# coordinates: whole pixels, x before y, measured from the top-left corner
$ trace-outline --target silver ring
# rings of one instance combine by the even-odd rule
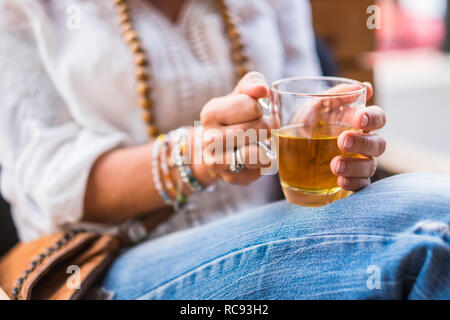
[[[236,152],[236,160],[238,164],[242,164],[244,167],[245,170],[245,162],[242,156],[241,152],[241,148],[239,147],[238,147],[235,152]]]
[[[242,172],[245,168],[244,164],[243,163],[239,148],[238,148],[234,150],[232,156],[232,162],[229,168],[229,171],[233,173],[238,173]]]

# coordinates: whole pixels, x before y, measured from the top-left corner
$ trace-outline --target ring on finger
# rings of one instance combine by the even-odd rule
[[[239,146],[236,150],[236,159],[237,163],[242,165],[242,167],[243,165],[245,170],[245,162],[242,156],[241,149]]]
[[[229,171],[233,173],[238,173],[242,172],[245,168],[241,153],[239,148],[238,148],[234,150],[232,156],[232,162],[229,168]]]

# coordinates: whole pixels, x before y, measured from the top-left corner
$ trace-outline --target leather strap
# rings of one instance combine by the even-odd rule
[[[174,212],[173,208],[169,207],[165,208],[157,211],[135,219],[132,219],[124,223],[119,229],[117,236],[120,241],[121,247],[128,247],[141,242],[146,239],[151,232],[159,225],[170,217],[171,217]]]

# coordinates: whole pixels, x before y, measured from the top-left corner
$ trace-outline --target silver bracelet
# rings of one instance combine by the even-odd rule
[[[190,167],[185,164],[184,158],[185,154],[188,150],[188,146],[186,140],[188,132],[185,128],[178,128],[174,133],[174,138],[175,142],[173,147],[171,156],[173,161],[177,168],[179,174],[183,182],[189,187],[191,191],[196,192],[200,192],[204,190],[204,187],[200,185],[200,184],[193,175]]]

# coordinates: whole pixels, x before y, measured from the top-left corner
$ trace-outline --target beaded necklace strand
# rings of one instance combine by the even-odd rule
[[[143,110],[142,120],[147,124],[147,132],[150,139],[154,139],[158,135],[159,131],[155,125],[152,110],[154,106],[154,101],[152,96],[151,75],[148,71],[151,67],[147,52],[143,46],[140,38],[135,28],[131,13],[129,0],[114,0],[119,19],[120,26],[122,31],[123,37],[134,57],[135,67],[135,74],[137,86],[138,104]],[[236,80],[242,78],[248,71],[248,57],[245,53],[245,48],[236,23],[236,17],[231,13],[225,0],[216,0],[217,6],[224,23],[226,34],[228,37],[231,49],[231,58],[234,64]]]

